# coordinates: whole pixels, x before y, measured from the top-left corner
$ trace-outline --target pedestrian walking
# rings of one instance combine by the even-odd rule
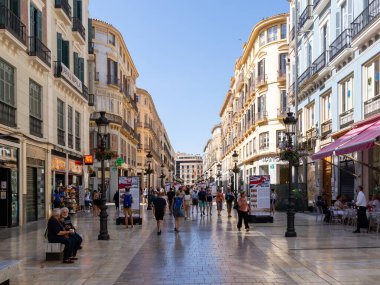
[[[185,190],[184,201],[185,216],[185,220],[189,219],[190,217],[191,198],[190,191],[191,190],[187,189]]]
[[[134,227],[133,223],[132,206],[133,202],[133,198],[130,192],[130,190],[129,188],[125,188],[125,193],[123,197],[123,204],[124,208],[125,222],[126,228],[128,228],[128,219],[129,221],[132,229]]]
[[[235,199],[235,197],[233,191],[232,193],[230,188],[227,188],[227,191],[225,199],[226,201],[228,217],[232,217],[231,213],[233,205],[233,203]]]
[[[117,190],[114,195],[113,197],[113,201],[115,204],[116,211],[119,211],[119,190]]]
[[[221,216],[221,212],[223,207],[224,197],[224,196],[221,189],[218,189],[218,192],[216,196],[216,200],[217,206],[218,216]]]
[[[93,215],[94,217],[99,216],[100,211],[101,199],[101,194],[96,190],[94,190],[93,195]]]
[[[212,189],[208,189],[207,194],[207,209],[206,214],[208,215],[209,212],[210,216],[212,215],[211,210],[212,212],[213,200],[213,196],[211,190]]]
[[[161,235],[162,226],[163,220],[166,210],[167,203],[165,199],[163,198],[164,194],[163,192],[160,192],[158,197],[153,201],[153,213],[156,219],[157,225],[157,235]]]
[[[182,196],[180,191],[178,189],[175,194],[175,198],[173,199],[172,210],[173,215],[175,219],[175,226],[174,230],[175,232],[179,232],[180,222],[180,218],[184,217],[183,208],[183,196]]]
[[[250,208],[249,204],[247,200],[245,191],[241,192],[240,196],[237,202],[238,202],[238,222],[237,227],[239,232],[240,231],[242,226],[242,222],[244,219],[245,228],[247,232],[249,232],[248,215]]]
[[[200,213],[201,211],[201,216],[205,216],[206,199],[207,194],[206,193],[204,189],[202,188],[201,188],[198,194],[199,203]]]
[[[270,213],[274,215],[275,211],[275,205],[277,196],[274,189],[271,189],[270,202]]]
[[[360,229],[363,228],[369,228],[369,225],[366,213],[367,200],[363,191],[363,187],[358,185],[356,189],[357,195],[356,201],[355,205],[357,206],[357,229],[352,233],[360,233]]]
[[[170,215],[174,214],[173,213],[172,211],[173,207],[173,201],[175,194],[174,189],[171,187],[167,194],[168,204]]]
[[[198,216],[198,209],[199,211],[198,202],[198,192],[196,188],[195,187],[192,193],[192,215],[195,207],[196,209],[196,213]]]

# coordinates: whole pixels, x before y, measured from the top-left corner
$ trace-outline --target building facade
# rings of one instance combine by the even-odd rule
[[[143,182],[143,187],[151,187],[156,188],[160,187],[168,181],[172,182],[173,176],[175,154],[164,125],[161,120],[157,111],[152,97],[149,92],[141,88],[137,88],[137,105],[139,111],[137,119],[137,129],[140,139],[140,143],[137,148],[137,172]],[[150,182],[145,174],[147,168],[146,161],[146,157],[149,152],[152,154],[152,163],[150,167],[153,169],[153,173],[149,175]],[[160,178],[163,173],[166,178]]]
[[[367,135],[372,123],[377,121],[380,108],[379,76],[380,46],[379,36],[380,24],[380,1],[355,1],[351,0],[329,1],[291,1],[290,29],[294,31],[289,34],[290,55],[289,100],[298,116],[297,140],[300,148],[308,150],[309,156],[304,159],[300,173],[300,180],[308,184],[309,202],[313,201],[317,195],[325,194],[330,202],[338,195],[344,195],[351,201],[355,194],[354,190],[357,185],[363,185],[365,193],[370,194],[379,190],[380,174],[378,170],[380,149],[373,136],[366,147],[354,148],[356,151],[347,147],[356,142],[346,138],[356,130],[364,131],[357,134]],[[341,141],[346,139],[347,146],[343,148]],[[294,33],[297,24],[298,32]]]
[[[203,177],[203,163],[202,156],[198,155],[189,154],[183,153],[176,153],[175,164],[175,177],[181,181],[187,186],[191,186],[195,184],[199,180]]]
[[[234,166],[232,155],[235,150],[238,154],[238,166],[240,170],[238,177],[240,189],[247,189],[250,175],[271,175],[271,184],[287,184],[288,170],[287,163],[279,160],[279,146],[284,138],[284,128],[283,120],[287,110],[286,73],[288,52],[287,35],[287,14],[280,14],[262,20],[254,27],[247,42],[244,44],[242,56],[237,60],[234,69],[234,75],[230,81],[230,86],[220,112],[222,133],[222,178],[224,187],[231,185],[233,175],[231,170]]]
[[[211,132],[211,137],[206,144],[204,148],[203,161],[203,173],[207,172],[207,176],[212,179],[211,180],[219,182],[221,181],[221,178],[218,178],[218,169],[217,164],[221,163],[222,151],[222,132],[221,125],[219,124],[214,126]]]
[[[107,168],[106,175],[107,182],[109,186],[108,199],[110,200],[118,188],[118,176],[132,176],[137,175],[137,146],[139,142],[136,123],[138,114],[137,104],[135,100],[136,94],[136,81],[139,75],[122,35],[116,28],[109,24],[96,19],[91,19],[91,23],[93,54],[91,61],[94,66],[95,74],[95,112],[91,113],[90,130],[90,149],[93,154],[97,146],[97,127],[95,121],[100,115],[99,111],[106,111],[106,116],[110,123],[109,128],[110,137],[109,148],[118,154],[116,158],[110,160]],[[94,177],[90,179],[90,187],[96,189],[100,183],[101,177],[100,162],[95,162],[94,169],[95,173]],[[121,158],[123,162],[121,165],[116,165],[115,159]]]
[[[87,63],[88,47],[88,32],[86,28],[88,21],[88,1],[71,0],[67,1],[3,0],[0,4],[0,176],[1,185],[0,216],[0,226],[14,226],[45,218],[49,216],[53,190],[59,185],[72,185],[86,187],[87,169],[82,164],[84,154],[88,153],[88,122],[91,111],[88,89],[89,76]]]

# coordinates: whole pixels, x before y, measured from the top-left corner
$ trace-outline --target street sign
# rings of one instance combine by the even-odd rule
[[[120,157],[118,158],[117,158],[115,162],[116,162],[116,163],[119,167],[122,166],[122,165],[125,161]]]

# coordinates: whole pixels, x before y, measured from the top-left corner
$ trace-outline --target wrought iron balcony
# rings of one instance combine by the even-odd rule
[[[380,0],[373,0],[363,11],[351,24],[352,34],[351,32],[352,39],[354,39],[359,35],[376,20],[379,19],[380,13]]]
[[[258,75],[256,79],[256,86],[259,88],[267,84],[267,75],[265,74],[260,74],[262,75]]]
[[[0,6],[0,29],[6,29],[23,44],[26,45],[26,27],[21,21],[19,17],[5,6]]]
[[[380,95],[378,95],[364,102],[364,117],[367,118],[379,113],[380,113]]]
[[[311,66],[307,68],[301,75],[298,79],[298,85],[300,86],[304,85],[313,74],[313,67]]]
[[[257,112],[255,115],[255,121],[258,122],[267,120],[268,115],[267,112],[268,111],[263,111],[261,112]]]
[[[345,29],[334,41],[330,46],[330,62],[335,58],[346,48],[350,47],[351,41],[351,29]]]
[[[40,59],[47,65],[50,67],[51,67],[51,51],[43,44],[41,40],[36,37],[29,37],[29,50],[28,52],[30,56],[36,56]]]
[[[55,8],[62,9],[65,14],[68,18],[69,19],[71,19],[71,7],[67,0],[55,0]]]
[[[283,81],[286,80],[286,69],[281,69],[283,70],[278,70],[277,76],[277,80],[279,81]]]
[[[84,25],[83,27],[82,21],[81,19],[77,17],[73,17],[72,19],[73,23],[72,30],[74,32],[78,32],[83,39],[84,40],[86,39],[86,35]]]
[[[108,75],[107,78],[107,84],[112,85],[119,87],[120,85],[120,81],[117,77],[117,76],[112,75]]]
[[[340,128],[344,128],[350,125],[354,122],[354,114],[353,109],[350,109],[350,110],[343,112],[345,113],[340,114]]]
[[[327,51],[325,51],[313,62],[314,72],[314,73],[318,73],[319,72],[326,66],[327,62]]]
[[[302,29],[302,28],[308,20],[312,18],[312,11],[313,7],[312,5],[308,5],[304,10],[300,16],[299,19],[299,28]]]
[[[322,137],[326,137],[328,135],[332,132],[332,120],[330,119],[326,121],[321,124],[321,133]]]
[[[29,122],[30,130],[30,134],[34,135],[38,137],[43,137],[43,124],[42,120],[37,118],[33,116],[29,116]]]

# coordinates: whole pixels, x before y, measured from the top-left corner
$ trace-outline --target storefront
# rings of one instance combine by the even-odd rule
[[[59,152],[55,150],[52,150],[51,162],[52,180],[52,186],[53,192],[60,187],[66,185],[66,154],[64,153]]]
[[[0,227],[8,227],[17,226],[19,222],[19,201],[18,168],[18,160],[19,150],[18,148],[3,144],[0,144]]]

